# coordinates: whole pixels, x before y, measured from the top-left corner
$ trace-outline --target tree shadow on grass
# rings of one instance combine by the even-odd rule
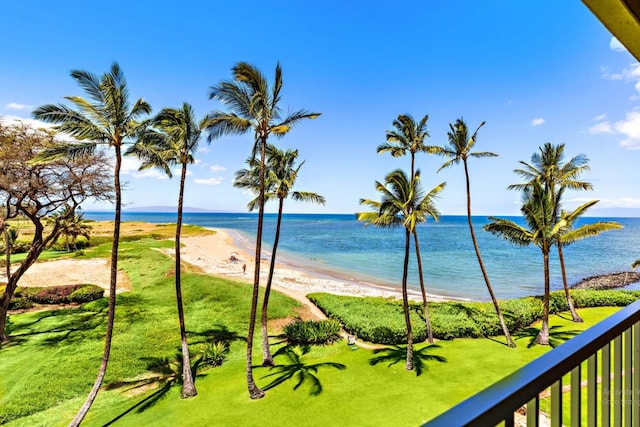
[[[549,327],[549,343],[550,347],[554,348],[578,334],[581,332],[577,330],[564,330],[558,325]],[[539,333],[540,329],[533,327],[529,327],[517,331],[514,335],[515,338],[520,339],[530,338],[529,342],[526,348],[530,348],[536,345],[535,340]]]
[[[16,326],[12,332],[11,337],[18,339],[25,340],[29,337],[38,335],[51,334],[52,336],[43,339],[42,343],[47,346],[55,346],[62,342],[70,344],[88,339],[87,334],[79,333],[93,330],[105,323],[105,317],[103,313],[99,312],[85,312],[61,310],[65,313],[44,314],[28,324],[20,324]],[[29,328],[46,318],[60,317],[60,322],[48,328],[44,326],[39,330],[34,330]]]
[[[438,362],[443,363],[447,362],[446,358],[438,355],[428,354],[432,350],[441,348],[436,344],[431,344],[419,348],[414,346],[413,357],[414,369],[416,373],[416,376],[420,376],[422,372],[428,369],[427,362]],[[401,346],[397,345],[381,349],[374,350],[374,353],[379,355],[369,360],[370,365],[374,366],[378,364],[378,363],[389,362],[387,366],[388,368],[400,362],[406,362],[407,352],[406,346]]]
[[[246,337],[243,336],[234,331],[230,331],[225,325],[217,325],[213,328],[200,331],[187,331],[190,345],[193,344],[199,344],[213,341],[230,343],[234,341],[241,341],[246,343]]]
[[[182,356],[181,352],[177,352],[173,357],[146,357],[141,359],[147,362],[146,370],[150,372],[143,377],[111,383],[105,387],[107,390],[122,389],[123,392],[135,390],[143,390],[147,388],[157,387],[153,392],[111,420],[104,424],[106,426],[111,425],[133,411],[140,413],[152,407],[161,400],[167,396],[167,394],[172,387],[182,384]],[[205,374],[196,374],[202,362],[202,358],[196,358],[191,368],[194,379],[205,377]]]
[[[263,378],[272,378],[271,382],[263,388],[266,391],[292,379],[296,381],[293,390],[297,390],[305,383],[309,384],[310,390],[308,395],[315,396],[320,395],[323,391],[323,386],[317,374],[320,369],[331,368],[341,370],[347,369],[344,364],[332,362],[317,363],[313,364],[309,363],[305,363],[302,359],[310,350],[310,346],[295,346],[289,345],[281,348],[273,355],[274,359],[283,358],[286,360],[284,364],[279,364],[268,369],[273,372],[264,376]]]

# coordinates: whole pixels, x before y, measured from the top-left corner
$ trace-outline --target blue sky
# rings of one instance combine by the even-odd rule
[[[640,216],[640,195],[637,189],[637,172],[640,150],[640,67],[581,2],[549,0],[535,1],[372,1],[362,2],[328,1],[168,2],[83,2],[64,0],[56,1],[4,2],[0,19],[0,117],[30,119],[32,110],[42,104],[62,102],[65,95],[85,95],[69,75],[72,68],[103,74],[116,60],[126,73],[132,99],[144,97],[157,113],[163,107],[178,107],[185,101],[192,104],[199,117],[223,106],[208,99],[209,86],[231,78],[230,68],[240,60],[256,65],[271,81],[276,63],[281,62],[284,77],[283,108],[321,112],[320,118],[302,123],[282,139],[274,141],[283,148],[297,148],[304,163],[296,188],[321,194],[328,200],[325,207],[287,202],[288,212],[352,213],[360,210],[359,198],[378,198],[373,184],[395,168],[409,169],[409,158],[395,158],[375,153],[398,114],[412,114],[417,120],[428,113],[429,144],[444,145],[449,124],[462,116],[473,130],[482,120],[487,123],[478,134],[477,150],[496,152],[500,157],[470,160],[473,212],[479,215],[519,215],[519,195],[505,188],[520,179],[512,171],[546,142],[565,143],[568,156],[584,153],[590,158],[591,171],[583,177],[594,184],[594,191],[567,194],[568,209],[585,200],[601,199],[591,215]],[[188,178],[185,205],[223,211],[245,211],[250,196],[233,187],[234,172],[243,167],[252,145],[252,134],[203,142]],[[124,174],[127,185],[124,200],[128,207],[176,204],[177,179],[169,180],[154,171],[139,173],[134,159],[127,159]],[[447,186],[437,204],[442,214],[465,214],[464,170],[457,166],[435,174],[443,158],[421,155],[416,159],[426,189],[446,180]],[[85,205],[85,209],[109,208],[103,205]]]

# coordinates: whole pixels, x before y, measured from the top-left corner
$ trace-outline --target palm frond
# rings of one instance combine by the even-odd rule
[[[42,151],[36,155],[32,161],[33,164],[40,164],[65,159],[75,160],[76,159],[93,155],[96,149],[96,144],[92,142],[88,143],[59,144],[51,148]]]

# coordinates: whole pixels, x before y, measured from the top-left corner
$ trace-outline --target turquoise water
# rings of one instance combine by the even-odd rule
[[[353,215],[335,214],[286,214],[283,219],[278,260],[320,274],[358,282],[400,286],[404,251],[404,231],[364,227]],[[439,295],[484,300],[489,298],[473,249],[466,216],[443,216],[438,223],[431,222],[419,225],[418,230],[428,292]],[[535,247],[519,248],[483,231],[482,226],[488,222],[487,217],[474,217],[474,225],[479,245],[488,274],[497,297],[502,299],[542,294],[543,290],[543,268],[541,251]],[[629,270],[632,262],[640,257],[640,218],[583,218],[582,224],[605,220],[615,220],[623,225],[625,229],[613,231],[575,243],[564,250],[568,278],[571,284],[589,276]],[[232,230],[238,244],[251,251],[255,234],[257,214],[245,213],[186,213],[184,219],[185,223]],[[163,213],[136,213],[123,213],[123,221],[144,221],[156,223],[175,222],[175,214]],[[275,230],[276,214],[266,214],[264,229],[264,251],[268,255]],[[552,251],[551,276],[552,289],[562,288],[561,275],[556,253]],[[410,263],[409,287],[419,288],[415,256],[413,251]],[[111,220],[114,214],[107,212],[85,212],[86,219]],[[515,221],[520,221],[520,217],[509,217]]]

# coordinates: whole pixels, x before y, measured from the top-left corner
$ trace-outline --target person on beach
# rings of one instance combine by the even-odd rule
[[[243,270],[243,276],[246,272],[246,264],[243,264],[243,268],[242,266]]]

